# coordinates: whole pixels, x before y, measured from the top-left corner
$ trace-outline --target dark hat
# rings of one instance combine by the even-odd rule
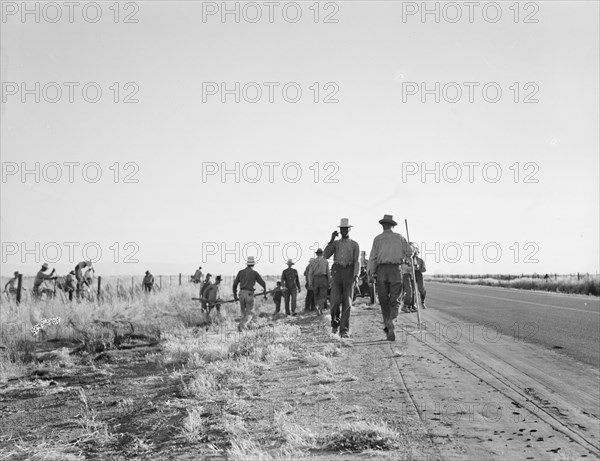
[[[323,254],[323,252],[322,248],[318,248],[315,253],[318,255],[319,254]]]
[[[69,274],[74,275],[75,275],[75,271],[73,270],[72,269],[69,273]]]
[[[289,265],[290,266],[295,264],[291,258],[289,260],[288,258],[287,265]]]
[[[215,281],[222,281],[222,279],[221,275],[217,275]]]
[[[146,270],[148,271],[145,271],[145,274],[150,274],[150,271]]]
[[[212,277],[212,276],[209,272],[208,274],[207,272],[206,277]]]
[[[202,266],[199,266],[199,269],[202,269]]]
[[[47,263],[43,263],[42,268],[43,269],[48,269],[48,267],[49,267]]]
[[[19,274],[18,270],[17,272],[16,270],[14,273],[14,276],[18,276]]]
[[[380,220],[379,221],[380,224],[382,224],[386,223],[391,224],[394,226],[398,225],[397,224],[397,222],[395,222],[392,215],[384,215],[384,217]]]

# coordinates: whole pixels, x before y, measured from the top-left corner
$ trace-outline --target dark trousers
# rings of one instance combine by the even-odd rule
[[[291,300],[291,312],[294,313],[296,312],[296,307],[297,289],[295,288],[288,288],[285,292],[285,308],[286,314],[290,315],[290,298]]]
[[[315,275],[313,278],[313,291],[314,301],[317,308],[323,310],[326,304],[327,294],[329,284],[328,283],[328,279],[326,275]]]
[[[412,277],[412,273],[406,272],[402,274],[403,286],[403,304],[411,306],[413,303]]]
[[[388,322],[393,322],[398,316],[399,298],[402,290],[403,280],[399,266],[391,264],[382,264],[377,267],[377,288],[382,314],[384,324],[388,327]]]
[[[275,314],[279,313],[280,312],[281,304],[281,298],[277,299],[274,299],[275,307]]]
[[[315,309],[315,301],[314,290],[311,288],[307,288],[307,292],[305,300],[305,309],[306,311],[310,311]]]
[[[421,302],[425,302],[426,291],[424,287],[423,276],[422,272],[418,271],[415,271],[416,282],[416,286],[420,296]],[[412,285],[409,292],[411,296],[407,297],[405,295],[405,303],[411,305],[411,306],[415,304],[415,300],[413,294]],[[412,280],[412,274],[408,274],[409,281]]]
[[[153,287],[153,285],[151,284],[144,284],[144,288],[145,292],[151,292]]]
[[[354,277],[354,270],[353,266],[346,267],[336,266],[332,281],[331,304],[331,326],[335,328],[339,326],[340,330],[340,335],[349,332],[349,327],[350,313],[352,305],[352,300]]]

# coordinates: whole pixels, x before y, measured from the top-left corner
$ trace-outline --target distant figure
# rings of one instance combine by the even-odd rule
[[[548,279],[550,278],[548,274],[545,274],[544,279],[546,281],[550,280]]]
[[[212,275],[208,272],[203,283],[202,284],[200,289],[201,307],[203,310],[207,310],[207,306],[205,300],[204,302],[203,294],[206,289],[210,286],[212,282],[211,279]]]
[[[82,291],[86,288],[87,284],[84,277],[83,269],[87,267],[90,268],[92,267],[92,262],[88,260],[89,261],[83,261],[77,264],[74,269],[75,275],[77,282],[77,289],[76,291],[78,299],[82,296]]]
[[[275,311],[274,315],[278,314],[280,311],[283,294],[282,286],[280,281],[276,281],[276,287],[272,292],[272,297],[275,304]]]
[[[239,271],[233,283],[233,291],[234,299],[240,303],[242,318],[238,326],[238,331],[244,330],[252,319],[254,313],[254,296],[255,284],[258,283],[264,290],[264,299],[267,299],[266,289],[266,285],[259,273],[254,270],[255,261],[254,257],[248,257],[247,262],[247,267]],[[239,285],[240,289],[240,294],[238,299],[237,291]]]
[[[217,275],[214,283],[210,284],[203,292],[203,297],[204,301],[207,306],[207,313],[211,314],[210,313],[212,309],[216,307],[218,313],[220,314],[220,310],[221,306],[220,301],[221,301],[220,292],[220,284],[222,280],[221,275]]]
[[[426,291],[424,287],[424,282],[423,275],[426,271],[426,266],[424,260],[419,257],[419,250],[416,244],[412,242],[408,243],[412,248],[414,253],[416,285],[418,291],[420,295],[421,301],[421,305],[423,309],[427,309],[427,308],[424,302],[425,301]],[[414,309],[414,305],[415,299],[412,299],[412,305]]]
[[[305,301],[305,311],[311,311],[315,310],[315,299],[313,287],[309,284],[309,273],[311,265],[315,260],[315,258],[310,258],[308,265],[307,265],[303,274],[305,278],[305,287],[307,290]]]
[[[69,301],[73,301],[73,295],[77,288],[77,284],[76,275],[74,270],[71,270],[67,276],[65,277],[63,290],[68,294]]]
[[[152,292],[152,291],[154,287],[154,276],[147,270],[143,279],[143,283],[144,291],[148,293],[148,292]]]
[[[323,250],[319,247],[316,251],[316,257],[312,262],[309,268],[308,281],[309,279],[309,285],[313,290],[316,307],[318,315],[322,315],[325,307],[329,285],[330,276],[329,275],[329,264],[327,260],[323,258]]]
[[[288,268],[283,271],[281,277],[282,285],[286,288],[285,297],[285,305],[286,315],[290,315],[290,298],[291,300],[291,315],[296,317],[296,302],[297,294],[300,293],[301,289],[298,273],[296,269],[292,268],[294,262],[290,259],[287,261]]]
[[[192,282],[195,283],[201,283],[203,278],[202,267],[200,266],[196,271],[192,277]]]
[[[41,268],[36,275],[34,280],[33,291],[34,298],[39,299],[43,293],[47,292],[48,290],[45,283],[46,280],[53,280],[57,278],[54,274],[56,269],[52,269],[51,274],[45,274],[48,268],[48,264],[44,263]]]
[[[84,279],[86,283],[89,287],[92,287],[95,274],[95,270],[93,267],[89,267],[84,274]]]
[[[8,296],[17,295],[17,285],[19,273],[20,272],[16,271],[14,273],[14,277],[9,280],[5,285],[4,290]]]

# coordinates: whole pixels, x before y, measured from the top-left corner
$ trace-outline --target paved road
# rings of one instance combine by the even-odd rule
[[[490,324],[486,332],[490,341],[500,334],[522,341],[533,342],[566,354],[580,361],[600,368],[600,299],[595,297],[570,296],[541,292],[534,292],[482,286],[472,286],[431,282],[426,282],[427,294],[426,304],[430,308],[439,310],[456,318],[464,335],[469,334],[469,328],[466,323]],[[457,333],[457,328],[441,325],[440,332],[450,338]],[[427,321],[427,310],[423,318]]]

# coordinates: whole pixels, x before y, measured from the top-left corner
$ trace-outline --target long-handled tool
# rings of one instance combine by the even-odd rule
[[[414,285],[413,294],[417,311],[417,322],[419,330],[421,330],[421,313],[420,315],[421,307],[421,303],[420,294],[417,289],[416,285],[415,264],[414,254],[411,254],[411,267],[413,280],[415,281]],[[408,226],[407,219],[405,219],[405,224],[408,242],[410,242],[409,231]]]

